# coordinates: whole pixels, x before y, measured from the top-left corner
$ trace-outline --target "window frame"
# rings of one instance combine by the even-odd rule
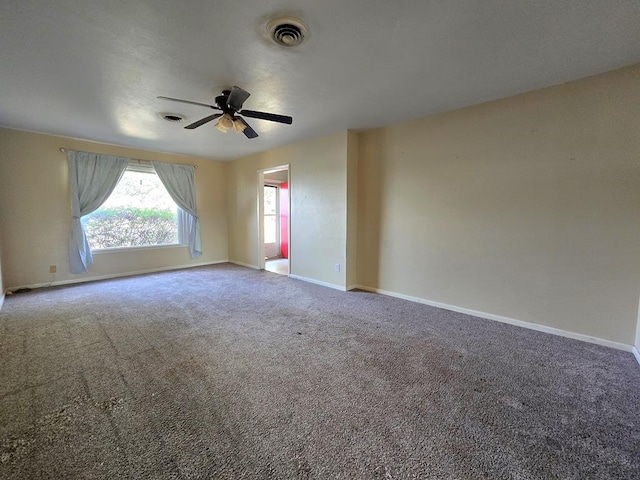
[[[176,224],[178,231],[178,241],[175,243],[165,244],[143,245],[113,247],[97,248],[91,247],[91,252],[98,255],[103,254],[131,251],[162,249],[173,248],[189,248],[188,238],[187,240],[188,235],[184,235],[181,231],[184,225],[180,220],[180,213],[182,210],[177,204],[178,216],[176,220]],[[123,175],[128,171],[139,173],[152,174],[156,176],[161,183],[162,183],[155,169],[151,163],[145,164],[137,163],[130,163],[127,166]],[[115,188],[120,184],[121,178]],[[104,201],[107,202],[111,195]],[[97,210],[103,207],[104,203]],[[180,243],[180,238],[184,239]]]
[[[265,188],[275,188],[275,214],[265,214],[266,208],[263,209],[263,230],[266,226],[266,217],[274,217],[275,221],[275,243],[267,242],[265,232],[263,231],[263,243],[266,249],[267,244],[271,245],[271,244],[275,245],[275,256],[270,258],[280,257],[281,253],[280,247],[281,249],[280,214],[280,184],[265,180],[263,188],[263,197]]]

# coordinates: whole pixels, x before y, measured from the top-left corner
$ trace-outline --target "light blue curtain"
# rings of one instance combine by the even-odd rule
[[[67,153],[72,214],[72,221],[69,245],[70,272],[77,274],[87,272],[87,266],[93,262],[93,256],[81,223],[81,217],[90,214],[102,205],[113,191],[129,163],[129,158],[83,152],[69,151]]]
[[[194,173],[194,167],[192,166],[158,162],[151,162],[158,176],[174,201],[183,211],[184,215],[181,220],[187,228],[188,234],[188,242],[190,249],[191,257],[196,258],[202,255],[202,251],[200,233],[200,225],[196,207],[196,197]]]

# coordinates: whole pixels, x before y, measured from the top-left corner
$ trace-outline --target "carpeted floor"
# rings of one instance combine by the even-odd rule
[[[345,293],[268,273],[230,265],[220,265],[29,292],[8,297],[0,314],[0,478],[148,478],[265,479],[312,478],[323,479],[490,478],[535,479],[640,478],[640,368],[631,354],[361,291]]]

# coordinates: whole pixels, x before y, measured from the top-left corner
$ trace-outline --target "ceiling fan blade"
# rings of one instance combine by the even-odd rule
[[[258,137],[258,134],[253,129],[244,119],[240,117],[235,118],[239,120],[245,125],[245,129],[243,131],[244,134],[247,138],[252,139]]]
[[[243,110],[239,112],[241,115],[253,118],[261,119],[276,122],[287,124],[292,124],[293,119],[289,116],[275,114],[263,112],[248,110]]]
[[[207,104],[196,102],[185,100],[169,97],[161,96],[159,96],[156,98],[166,100],[183,103],[201,106],[212,108],[218,110],[220,110],[220,108],[214,105]]]
[[[227,101],[227,105],[235,111],[239,111],[246,100],[251,94],[241,88],[236,86],[235,85],[232,89]]]
[[[215,119],[221,116],[222,115],[221,113],[217,113],[206,117],[202,119],[184,127],[186,129],[194,129]]]

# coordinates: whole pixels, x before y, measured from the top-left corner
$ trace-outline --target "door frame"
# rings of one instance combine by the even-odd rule
[[[258,260],[257,265],[259,270],[265,270],[264,226],[264,177],[265,173],[269,173],[287,170],[287,182],[289,186],[288,205],[289,205],[288,226],[287,236],[289,250],[288,255],[289,269],[289,275],[291,274],[292,258],[291,227],[291,206],[292,202],[291,177],[291,168],[290,163],[258,170],[257,175],[256,195],[257,199],[257,219],[258,241]]]

